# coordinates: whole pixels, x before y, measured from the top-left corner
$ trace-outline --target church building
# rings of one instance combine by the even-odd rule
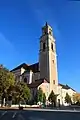
[[[29,65],[25,63],[22,64],[18,66],[12,70],[10,71],[13,72],[16,78],[16,80],[22,80],[27,83],[27,84],[30,89],[33,96],[33,99],[36,94],[36,90],[40,88],[42,89],[46,96],[47,101],[48,99],[48,97],[51,91],[53,90],[54,92],[57,96],[57,101],[60,101],[60,104],[66,105],[65,100],[65,96],[67,92],[72,98],[73,95],[76,91],[72,89],[72,88],[67,85],[63,85],[59,83],[58,82],[58,76],[57,63],[56,46],[56,42],[53,35],[52,27],[46,23],[45,26],[42,27],[42,33],[40,39],[39,57],[39,62],[34,64]]]

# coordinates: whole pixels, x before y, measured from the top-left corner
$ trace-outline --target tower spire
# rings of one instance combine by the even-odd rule
[[[46,26],[48,26],[48,23],[46,21]]]

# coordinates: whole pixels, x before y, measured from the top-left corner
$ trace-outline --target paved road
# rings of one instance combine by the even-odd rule
[[[80,120],[80,112],[78,111],[73,111],[69,110],[71,111],[67,111],[61,110],[62,111],[56,110],[46,110],[38,109],[40,110],[34,109],[36,110],[32,109],[33,110],[29,109],[30,110],[26,109],[28,110],[22,110],[24,111],[18,110],[0,110],[0,120]]]

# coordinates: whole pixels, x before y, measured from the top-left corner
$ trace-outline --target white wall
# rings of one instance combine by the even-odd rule
[[[32,82],[33,73],[34,72],[30,71],[30,75],[29,84],[33,83]]]
[[[65,98],[67,92],[70,96],[72,101],[73,101],[73,94],[76,92],[71,89],[64,89],[60,86],[58,86],[58,94],[59,94],[57,98],[58,99],[60,99],[60,103],[61,105],[65,105],[66,106],[67,105],[65,101]]]
[[[47,101],[50,93],[50,84],[48,83],[42,83],[39,87],[38,85],[38,89],[41,88],[45,94],[46,96]]]
[[[22,74],[26,71],[25,70],[22,66],[21,70],[21,74]]]
[[[23,79],[26,78],[27,78],[27,84],[31,84],[32,82],[33,71],[32,73],[31,69],[29,72],[25,72],[23,75]]]

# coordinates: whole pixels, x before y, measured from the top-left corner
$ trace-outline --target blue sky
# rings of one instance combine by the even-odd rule
[[[80,41],[80,2],[69,1],[53,0],[0,0],[0,63],[7,67],[7,68],[11,69],[20,64],[24,62],[30,64],[34,63],[38,61],[39,49],[39,38],[41,34],[41,28],[45,23],[46,21],[51,25],[53,29],[53,33],[56,40],[57,53],[58,57],[58,66],[59,82],[66,84],[66,83],[78,91],[80,91]]]

